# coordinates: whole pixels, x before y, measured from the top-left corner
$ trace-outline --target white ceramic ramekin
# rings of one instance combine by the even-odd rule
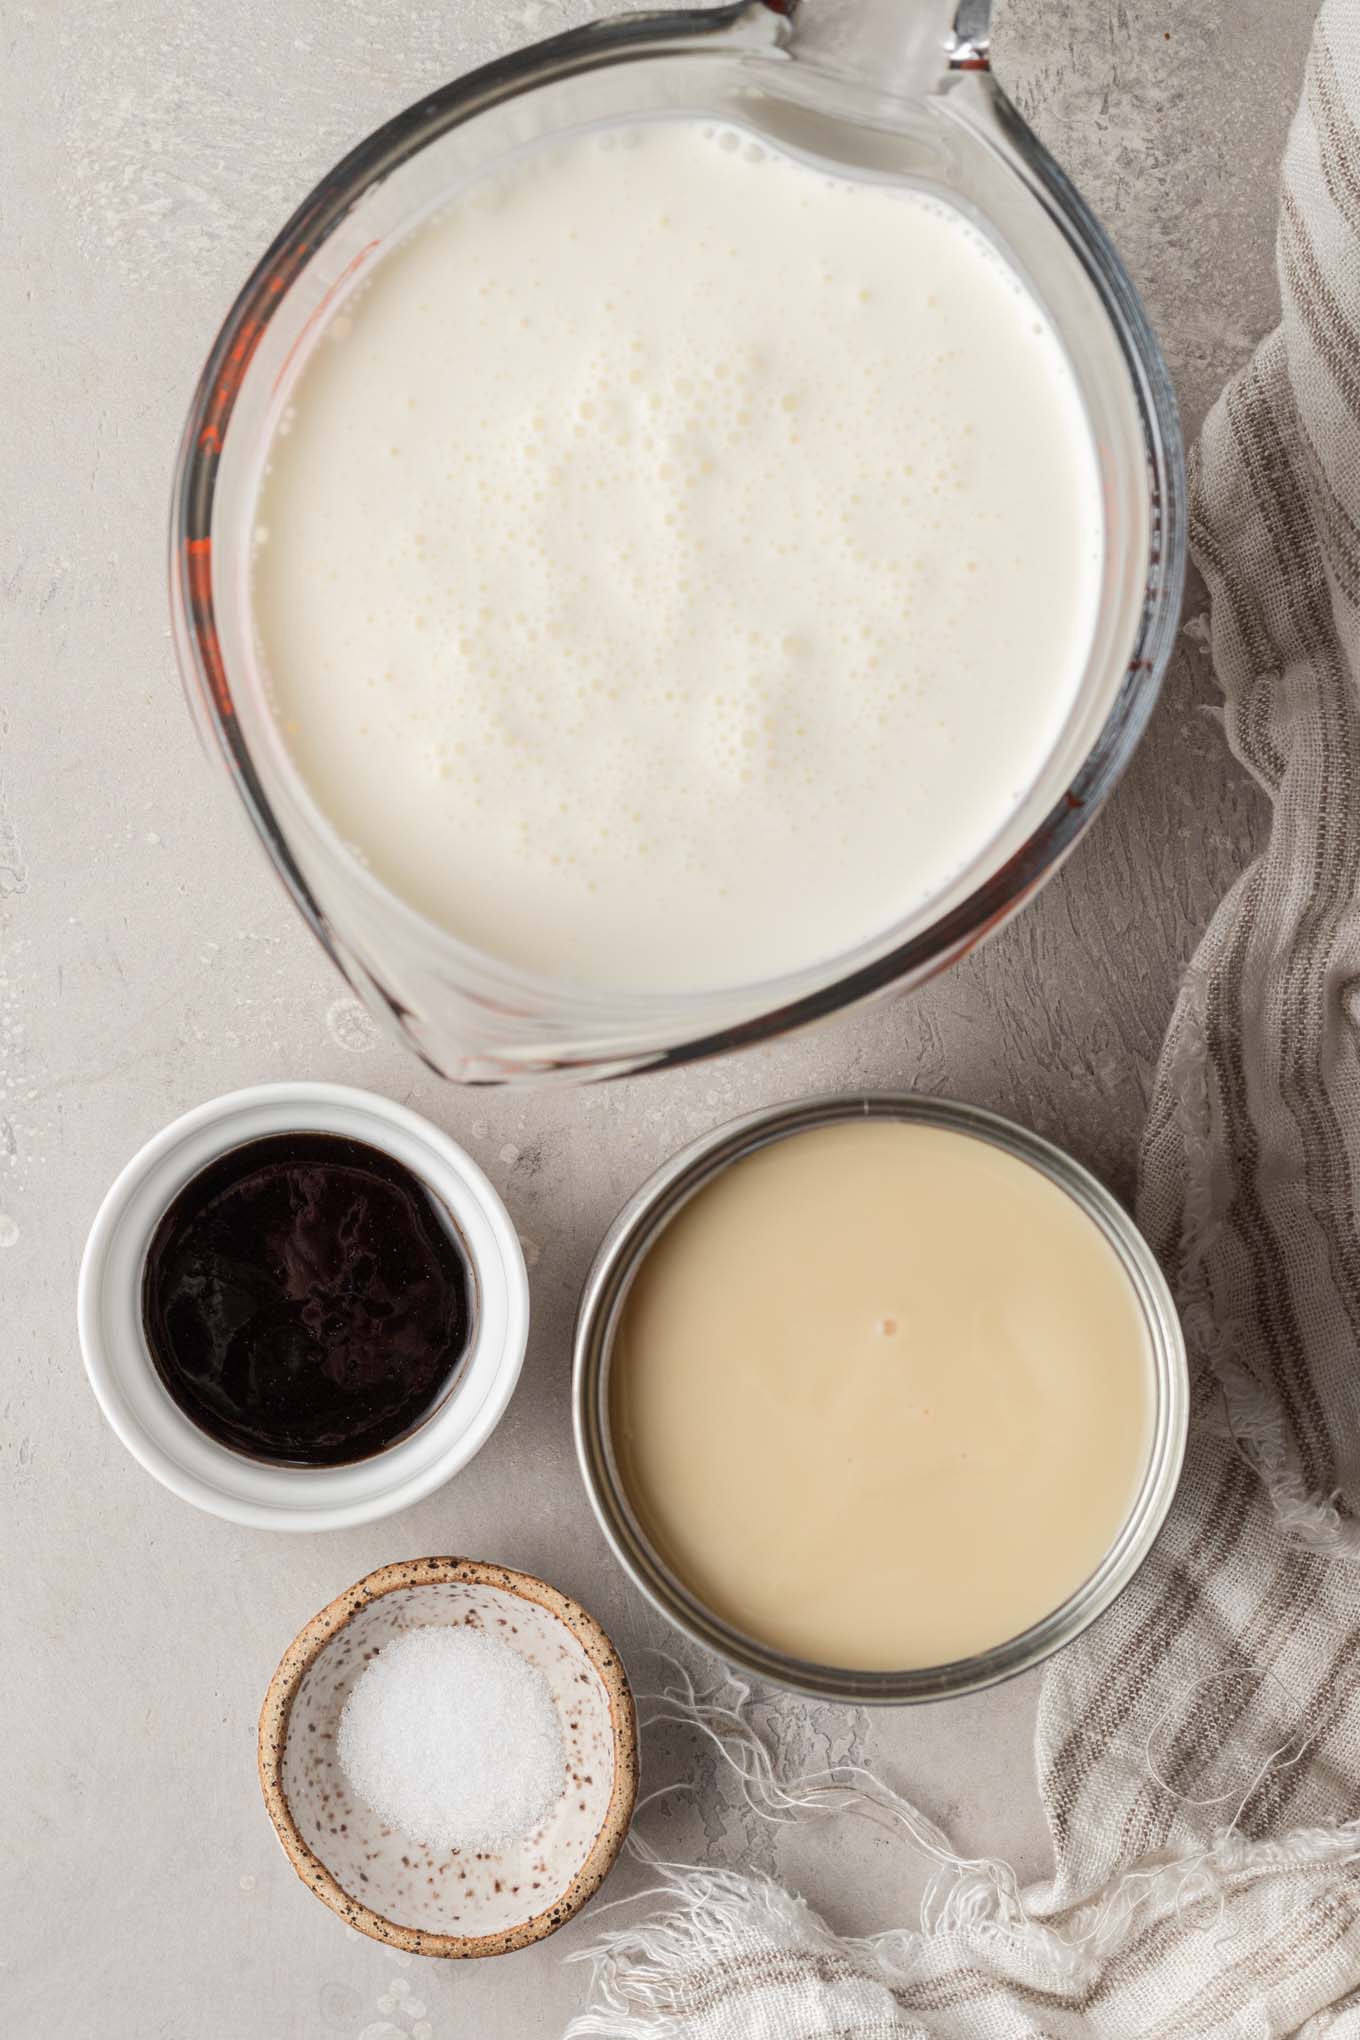
[[[174,1494],[213,1514],[260,1529],[316,1530],[346,1527],[380,1518],[422,1499],[468,1462],[489,1437],[510,1399],[524,1358],[529,1312],[527,1273],[519,1240],[500,1197],[482,1172],[453,1140],[418,1114],[372,1093],[325,1083],[277,1083],[229,1093],[193,1109],[154,1136],[122,1170],[98,1210],[83,1256],[78,1287],[78,1331],[88,1376],[106,1418],[132,1455]],[[473,1265],[478,1293],[472,1343],[446,1401],[409,1437],[364,1461],[343,1467],[289,1468],[254,1462],[219,1445],[196,1428],[172,1400],[154,1369],[142,1328],[141,1291],[146,1247],[163,1212],[184,1184],[217,1155],[257,1138],[299,1130],[331,1133],[370,1144],[405,1164],[445,1203],[459,1228]]]

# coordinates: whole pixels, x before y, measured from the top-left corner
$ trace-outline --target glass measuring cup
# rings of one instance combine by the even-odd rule
[[[970,948],[1025,901],[1072,846],[1118,778],[1148,720],[1174,636],[1184,571],[1184,472],[1174,404],[1164,365],[1126,272],[1083,203],[987,72],[988,0],[744,0],[703,12],[663,12],[603,21],[492,64],[416,104],[363,142],[318,185],[263,258],[221,330],[191,406],[177,471],[172,528],[172,620],[187,693],[210,749],[221,757],[295,903],[357,992],[437,1071],[465,1081],[512,1081],[614,1074],[734,1048],[889,988],[921,982]],[[1087,410],[1100,463],[1106,518],[1100,615],[1078,696],[1048,764],[1013,816],[946,893],[856,948],[775,980],[689,993],[618,993],[536,977],[460,941],[385,888],[338,836],[294,768],[268,706],[250,610],[250,557],[255,495],[275,424],[317,336],[380,255],[462,188],[522,151],[596,127],[669,115],[719,119],[830,167],[940,192],[989,234],[1044,308],[1063,341]]]

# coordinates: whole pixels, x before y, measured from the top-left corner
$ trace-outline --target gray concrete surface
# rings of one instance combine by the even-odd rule
[[[1044,897],[983,953],[914,1000],[685,1076],[547,1098],[442,1089],[372,1035],[294,919],[192,736],[172,668],[163,582],[163,527],[172,451],[199,358],[258,246],[320,170],[373,123],[455,70],[588,12],[553,0],[82,0],[3,0],[0,130],[6,136],[0,319],[4,656],[0,672],[0,1479],[0,1744],[7,1783],[0,1862],[0,2030],[31,2040],[518,2040],[558,2035],[585,1982],[563,1959],[589,1939],[589,1915],[551,1943],[496,1964],[413,1964],[349,1935],[292,1877],[268,1830],[253,1777],[253,1722],[282,1645],[317,1606],[380,1561],[455,1549],[538,1570],[583,1599],[614,1633],[642,1690],[662,1634],[608,1557],[578,1489],[568,1431],[568,1333],[577,1288],[600,1232],[623,1195],[678,1142],[740,1109],[822,1084],[914,1084],[989,1103],[1065,1140],[1127,1193],[1143,1103],[1178,972],[1219,894],[1248,855],[1262,819],[1201,706],[1213,696],[1202,653],[1186,640],[1149,740],[1110,810]],[[415,1511],[366,1531],[293,1540],[240,1531],[181,1507],[138,1470],[104,1427],[81,1374],[73,1317],[74,1270],[93,1207],[126,1155],[176,1111],[238,1083],[300,1075],[356,1081],[409,1100],[463,1140],[501,1186],[533,1260],[535,1322],[523,1384],[497,1436],[465,1475]],[[998,70],[1112,228],[1163,334],[1190,425],[1273,317],[1273,182],[1312,18],[1307,0],[1009,0],[998,33]],[[1031,1774],[1032,1679],[968,1703],[879,1716],[778,1702],[773,1717],[795,1754],[862,1753],[951,1827],[959,1842],[1041,1874],[1048,1856]],[[743,1824],[693,1750],[661,1739],[646,1748],[649,1777],[696,1776],[698,1793],[648,1817],[653,1841],[777,1868],[846,1929],[907,1918],[920,1873],[885,1837],[821,1827],[774,1839]]]

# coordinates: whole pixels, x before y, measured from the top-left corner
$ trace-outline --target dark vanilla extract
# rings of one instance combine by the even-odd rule
[[[203,1432],[236,1451],[268,1462],[315,1467],[340,1465],[372,1456],[415,1430],[445,1398],[470,1343],[474,1281],[451,1214],[428,1187],[399,1161],[366,1144],[323,1133],[301,1132],[261,1138],[218,1157],[190,1180],[168,1208],[148,1248],[142,1295],[144,1329],[158,1375],[179,1407]]]

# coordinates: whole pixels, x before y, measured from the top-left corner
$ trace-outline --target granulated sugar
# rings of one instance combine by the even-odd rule
[[[560,1724],[544,1675],[505,1642],[472,1627],[424,1626],[384,1646],[360,1676],[342,1712],[337,1745],[340,1764],[352,1790],[388,1825],[431,1848],[468,1850],[491,1847],[530,1832],[545,1818],[562,1789],[565,1769]]]

